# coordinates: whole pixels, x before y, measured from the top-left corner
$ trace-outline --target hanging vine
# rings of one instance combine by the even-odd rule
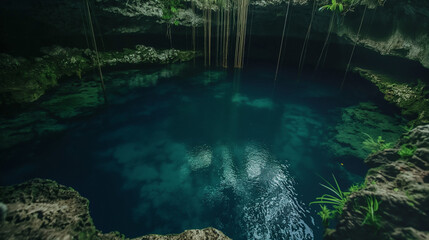
[[[236,41],[235,56],[234,67],[237,68],[243,68],[244,56],[245,44],[246,36],[247,18],[248,14],[249,0],[237,0],[237,10]]]
[[[104,99],[105,103],[107,102],[107,98],[104,81],[102,72],[101,68],[101,64],[97,46],[93,24],[91,10],[89,4],[89,0],[85,0],[87,14],[88,20],[89,25],[90,29],[92,35],[93,45],[96,55],[96,59],[100,77],[102,90],[103,90]]]
[[[278,74],[278,73],[280,62],[283,46],[284,41],[284,37],[286,28],[287,22],[290,6],[291,0],[289,0],[288,3],[286,12],[284,22],[281,41],[279,52],[277,64],[275,75],[274,81],[275,80],[276,82]]]

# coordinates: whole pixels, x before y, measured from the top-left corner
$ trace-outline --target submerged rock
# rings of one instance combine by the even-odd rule
[[[60,88],[51,96],[47,99],[40,102],[40,106],[48,112],[52,114],[56,117],[64,119],[73,117],[87,113],[91,113],[94,109],[104,103],[102,92],[101,88],[99,83],[92,81],[79,81],[77,82],[69,82],[65,84]]]
[[[429,125],[424,125],[416,128],[403,137],[394,149],[389,149],[369,156],[365,161],[371,168],[366,177],[366,185],[362,190],[352,193],[344,208],[335,231],[327,231],[327,239],[423,239],[429,239],[429,225],[427,224],[429,216]],[[380,208],[375,211],[372,219],[369,211],[370,207],[368,201],[370,197],[377,199]],[[415,151],[408,155],[401,154],[401,147],[405,144],[409,144],[415,147]]]
[[[117,232],[113,232],[105,234],[96,229],[89,213],[89,201],[73,189],[59,184],[52,180],[34,179],[24,183],[12,186],[0,187],[0,199],[9,210],[4,222],[0,224],[0,239],[100,239],[113,240],[126,239],[125,236]],[[231,240],[217,229],[211,228],[206,228],[199,230],[187,230],[181,234],[161,235],[149,235],[131,239],[134,240],[189,240],[193,239],[220,240]]]
[[[399,137],[405,130],[400,126],[405,123],[399,116],[393,117],[381,113],[377,106],[370,102],[363,102],[358,105],[345,108],[342,111],[342,120],[335,128],[337,132],[331,141],[329,141],[328,146],[337,156],[351,155],[363,159],[370,153],[369,150],[363,148],[363,141],[368,138],[367,134],[376,140],[380,136],[387,142],[392,142],[399,138]]]
[[[58,121],[50,116],[47,112],[43,111],[33,111],[29,112],[22,113],[13,118],[4,118],[0,117],[0,149],[8,148],[22,142],[28,141],[36,137],[45,136],[54,133],[63,131],[66,127],[65,125],[58,123]]]
[[[84,73],[98,66],[95,52],[88,49],[64,48],[57,46],[47,48],[43,48],[42,51],[45,55],[39,58],[31,59],[18,58],[5,54],[0,54],[0,105],[15,103],[24,103],[33,102],[40,98],[48,89],[58,84],[58,80],[65,76],[78,76],[80,79]],[[159,50],[141,45],[137,45],[134,49],[123,49],[123,51],[99,52],[101,67],[110,67],[122,64],[137,64],[150,63],[163,64],[188,61],[195,57],[194,51],[184,51],[172,49],[163,50]]]

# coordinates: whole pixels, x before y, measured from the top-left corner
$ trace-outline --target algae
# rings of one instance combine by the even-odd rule
[[[392,117],[384,114],[380,112],[377,106],[370,102],[362,102],[360,104],[342,109],[342,121],[335,127],[336,133],[334,137],[328,143],[328,147],[333,151],[335,155],[340,156],[351,155],[363,159],[371,152],[363,147],[363,142],[367,137],[365,134],[375,137],[380,136],[387,142],[395,142],[404,131],[402,127],[404,121],[400,116]]]

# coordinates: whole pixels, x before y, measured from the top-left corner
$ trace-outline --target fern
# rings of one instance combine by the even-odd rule
[[[321,209],[322,210],[317,213],[321,218],[323,224],[326,228],[329,227],[329,221],[334,217],[334,213],[325,205],[320,205]]]
[[[362,143],[364,148],[371,151],[373,153],[379,152],[392,147],[393,144],[389,142],[387,142],[380,136],[379,135],[376,142],[369,134],[365,133],[362,133],[367,137]]]
[[[314,201],[309,204],[327,204],[332,205],[338,215],[342,215],[342,210],[347,200],[347,195],[350,193],[346,192],[343,192],[340,188],[336,179],[334,175],[332,175],[334,180],[335,186],[335,188],[333,185],[323,178],[322,178],[326,184],[322,184],[322,182],[320,185],[328,190],[334,194],[325,194],[320,197],[315,198],[318,201]]]

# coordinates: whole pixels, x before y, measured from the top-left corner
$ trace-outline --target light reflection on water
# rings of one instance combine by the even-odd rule
[[[295,182],[288,170],[287,162],[280,163],[272,155],[269,149],[254,141],[231,146],[217,144],[213,146],[204,145],[191,147],[181,144],[163,141],[152,147],[167,153],[163,161],[149,164],[140,160],[148,156],[148,146],[140,148],[138,143],[121,145],[114,150],[117,163],[121,164],[122,174],[131,183],[136,186],[140,186],[140,194],[142,201],[135,213],[137,219],[145,219],[149,214],[155,218],[172,219],[179,217],[175,213],[184,214],[192,221],[183,222],[181,228],[186,229],[196,223],[200,224],[207,222],[207,217],[218,223],[219,227],[233,228],[242,235],[236,239],[313,239],[313,230],[314,224],[310,222],[309,211],[298,199],[295,187]],[[231,210],[222,209],[222,206],[229,206]],[[156,231],[163,231],[158,227]]]
[[[96,227],[105,232],[118,230],[131,237],[152,233],[178,233],[184,230],[211,226],[219,229],[235,240],[254,239],[321,239],[322,232],[315,208],[307,204],[322,192],[316,186],[320,180],[315,173],[329,177],[333,172],[347,184],[348,178],[359,178],[359,171],[353,172],[339,165],[323,143],[327,143],[341,117],[341,103],[355,105],[363,98],[368,99],[360,93],[344,97],[333,93],[333,88],[320,83],[288,85],[274,97],[271,86],[267,86],[271,72],[259,69],[237,81],[221,70],[217,74],[204,72],[190,79],[191,83],[187,86],[183,78],[175,79],[174,67],[172,73],[136,74],[140,71],[111,74],[111,89],[118,90],[110,99],[111,105],[92,118],[74,122],[77,127],[57,139],[42,141],[30,158],[25,147],[15,156],[33,167],[18,166],[2,176],[2,180],[15,179],[22,181],[32,177],[52,178],[75,188],[91,201],[91,211]],[[146,87],[155,86],[129,92],[129,88]],[[356,164],[356,169],[363,169],[360,164]],[[131,82],[118,80],[131,78]],[[159,78],[168,79],[164,84]],[[20,168],[26,171],[21,175]]]

